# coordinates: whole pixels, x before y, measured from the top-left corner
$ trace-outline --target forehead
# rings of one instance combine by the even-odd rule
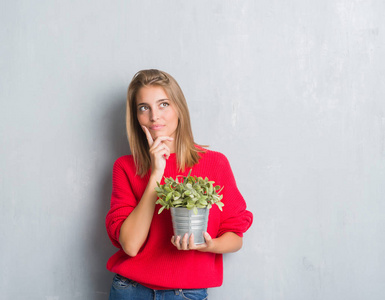
[[[166,92],[163,87],[159,86],[144,86],[146,87],[141,87],[138,91],[136,97],[136,104],[143,103],[152,103],[158,101],[158,100],[169,99],[169,98]]]

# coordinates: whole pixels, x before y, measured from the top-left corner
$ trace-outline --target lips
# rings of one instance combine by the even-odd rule
[[[165,125],[153,125],[149,127],[151,130],[159,130],[165,127],[163,126]]]

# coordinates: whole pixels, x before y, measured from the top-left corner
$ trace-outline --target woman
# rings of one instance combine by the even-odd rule
[[[111,199],[111,206],[106,218],[107,231],[112,243],[120,250],[108,260],[107,268],[116,274],[110,292],[110,300],[125,299],[183,299],[207,299],[207,288],[221,286],[223,277],[222,254],[239,250],[242,246],[242,235],[252,224],[252,214],[246,210],[246,204],[236,185],[228,160],[223,154],[205,149],[194,143],[188,109],[183,93],[175,79],[168,74],[158,70],[142,70],[135,75],[128,87],[126,120],[127,132],[132,155],[123,156],[117,159],[113,167],[113,187]],[[224,207],[222,213],[215,205],[210,209],[208,228],[204,234],[205,244],[194,245],[194,236],[173,236],[171,217],[169,213],[158,214],[156,204],[157,196],[155,190],[156,182],[164,183],[163,177],[186,176],[191,169],[194,176],[207,177],[218,185],[224,186],[222,191]]]

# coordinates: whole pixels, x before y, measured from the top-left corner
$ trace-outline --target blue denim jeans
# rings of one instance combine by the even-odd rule
[[[174,300],[178,300],[204,300],[208,299],[207,289],[183,289],[161,290],[154,290],[146,287],[134,281],[124,277],[118,274],[116,274],[113,279],[109,297],[109,300]]]

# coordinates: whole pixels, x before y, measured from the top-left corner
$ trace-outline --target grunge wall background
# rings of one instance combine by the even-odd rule
[[[170,73],[178,80],[188,101],[196,141],[224,153],[230,160],[238,185],[254,215],[254,224],[245,235],[243,250],[225,256],[224,286],[209,290],[210,299],[251,299],[280,300],[385,299],[385,253],[385,35],[385,2],[379,0],[205,1],[102,1],[2,1],[0,13],[0,253],[0,299],[61,300],[107,299],[112,276],[105,268],[106,261],[115,251],[108,238],[104,226],[111,190],[112,165],[116,158],[129,153],[124,121],[126,88],[136,71],[147,68],[158,68]]]

